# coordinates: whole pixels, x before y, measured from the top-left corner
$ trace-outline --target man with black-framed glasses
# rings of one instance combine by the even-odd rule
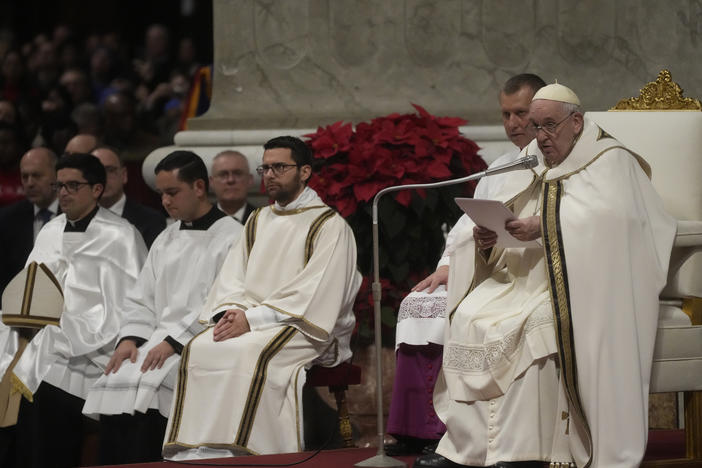
[[[140,234],[128,221],[97,205],[105,186],[106,174],[102,163],[92,155],[78,153],[64,156],[57,163],[56,188],[62,213],[47,223],[40,232],[27,262],[43,263],[51,271],[62,291],[64,303],[59,326],[47,324],[32,338],[14,366],[9,370],[13,385],[23,396],[17,420],[16,464],[28,467],[59,466],[77,466],[80,461],[83,422],[82,407],[89,388],[97,380],[108,361],[120,326],[122,296],[133,287],[146,255],[146,248]],[[17,339],[9,339],[0,363],[6,366],[9,358],[15,355]]]
[[[210,327],[191,341],[182,352],[180,373],[164,441],[164,456],[175,459],[219,457],[235,455],[294,452],[302,450],[300,393],[305,379],[304,367],[313,362],[334,365],[351,358],[350,338],[355,322],[352,306],[362,278],[356,268],[356,247],[353,232],[342,217],[327,206],[307,184],[312,173],[310,148],[299,138],[285,136],[272,139],[264,145],[263,163],[259,168],[267,193],[274,203],[253,213],[245,225],[244,234],[229,253],[201,311],[200,320]]]

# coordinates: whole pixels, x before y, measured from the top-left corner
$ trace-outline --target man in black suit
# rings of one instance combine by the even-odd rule
[[[56,155],[49,148],[39,147],[30,150],[24,154],[20,162],[20,173],[26,199],[0,209],[0,245],[4,251],[0,258],[0,294],[9,282],[24,266],[27,258],[33,247],[36,236],[45,223],[57,215],[58,204],[52,184],[56,181]]]
[[[0,295],[16,274],[23,269],[27,259],[34,246],[34,240],[44,224],[57,215],[58,209],[58,201],[52,184],[56,182],[56,167],[57,157],[49,148],[39,147],[30,150],[21,157],[20,166],[21,181],[26,198],[8,206],[0,208],[0,246],[4,252],[0,256]],[[14,456],[15,426],[0,427],[0,466],[13,465]]]
[[[216,155],[213,160],[210,175],[210,184],[216,196],[218,208],[238,221],[244,224],[256,207],[247,202],[247,195],[254,182],[250,171],[247,157],[238,151],[230,150],[225,150]]]
[[[104,165],[107,176],[107,180],[104,192],[99,202],[101,206],[124,218],[136,227],[141,234],[149,249],[155,239],[166,226],[165,216],[152,208],[139,204],[127,198],[124,193],[124,186],[128,180],[127,171],[119,155],[115,149],[105,146],[99,146],[90,153],[97,157]]]

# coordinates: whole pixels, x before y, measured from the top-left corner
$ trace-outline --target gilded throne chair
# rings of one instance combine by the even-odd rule
[[[591,112],[586,115],[602,128],[645,159],[652,168],[652,183],[662,198],[667,211],[677,219],[678,225],[671,258],[667,283],[660,296],[660,312],[649,393],[681,392],[683,396],[686,458],[645,462],[643,466],[702,466],[702,132],[702,107],[697,99],[682,98],[682,90],[672,79],[668,70],[662,70],[656,81],[645,86],[637,98],[624,99],[608,112]]]

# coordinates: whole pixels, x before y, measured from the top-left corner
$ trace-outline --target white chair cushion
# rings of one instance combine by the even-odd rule
[[[680,359],[681,360],[658,361],[653,363],[649,393],[655,393],[690,391],[697,391],[702,390],[702,359]]]
[[[657,333],[652,370],[650,388],[650,393],[702,390],[702,326],[678,326],[674,327],[659,328]]]

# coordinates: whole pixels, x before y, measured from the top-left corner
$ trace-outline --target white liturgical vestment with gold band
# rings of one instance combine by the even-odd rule
[[[90,387],[102,373],[111,353],[120,328],[122,300],[127,291],[133,287],[146,255],[147,250],[140,234],[129,222],[103,208],[99,208],[84,232],[63,232],[67,222],[65,214],[61,214],[47,223],[39,234],[27,262],[44,263],[52,272],[61,286],[64,297],[64,307],[59,326],[47,325],[34,336],[13,369],[13,386],[30,399],[41,383],[45,381],[79,398],[85,398]]]
[[[302,449],[301,389],[305,379],[304,368],[314,361],[331,366],[350,357],[349,340],[355,323],[352,306],[362,278],[356,268],[356,248],[353,233],[345,220],[323,203],[313,190],[306,188],[297,199],[285,207],[274,205],[259,209],[250,216],[244,228],[244,234],[228,256],[203,308],[201,318],[209,327],[184,347],[176,391],[164,442],[164,456],[171,457],[189,449],[227,449],[219,455],[295,452]],[[213,317],[227,309],[245,310],[251,331],[221,342],[213,342]]]
[[[458,463],[481,466],[503,461],[538,460],[565,463],[573,461],[578,467],[638,467],[643,456],[647,437],[648,388],[659,306],[658,295],[664,285],[676,226],[674,220],[667,214],[647,175],[648,164],[586,118],[583,131],[565,160],[555,167],[547,167],[535,140],[520,155],[536,154],[541,162],[533,171],[513,171],[495,199],[502,200],[519,218],[540,215],[542,248],[513,248],[476,252],[471,230],[459,235],[451,260],[448,300],[449,319],[442,369],[436,392],[437,411],[448,426],[436,452]],[[461,273],[462,258],[475,259],[474,276]]]

